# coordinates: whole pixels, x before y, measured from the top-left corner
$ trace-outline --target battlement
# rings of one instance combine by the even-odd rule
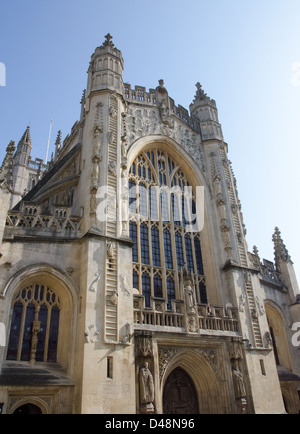
[[[155,107],[158,106],[157,89],[150,88],[148,92],[145,87],[137,85],[132,90],[131,84],[125,83],[124,86],[124,95],[126,100],[132,103],[142,104]],[[174,99],[168,96],[168,99],[170,114],[175,116],[185,123],[197,132],[200,132],[200,121],[193,116],[190,116],[189,111],[180,105],[176,106]]]

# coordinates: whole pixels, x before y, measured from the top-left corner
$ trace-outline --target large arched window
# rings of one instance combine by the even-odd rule
[[[7,360],[26,361],[56,362],[57,358],[57,349],[60,313],[61,304],[60,299],[52,288],[46,285],[40,284],[31,284],[17,292],[13,304],[9,339],[7,353]]]
[[[135,243],[132,250],[133,270],[133,285],[145,298],[145,306],[150,307],[152,296],[166,299],[168,309],[172,308],[172,299],[180,299],[179,288],[179,274],[185,264],[194,277],[196,295],[198,303],[207,303],[205,280],[200,241],[200,233],[194,230],[195,217],[196,213],[194,193],[191,188],[187,178],[176,161],[164,151],[155,149],[138,154],[132,163],[129,173],[129,213],[130,217],[129,232],[131,238]]]

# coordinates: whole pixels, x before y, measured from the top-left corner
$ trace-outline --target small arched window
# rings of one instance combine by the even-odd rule
[[[57,358],[57,348],[59,327],[60,311],[61,306],[60,299],[53,289],[46,285],[40,284],[32,284],[17,292],[13,304],[9,339],[7,353],[7,360],[24,361],[56,362]]]

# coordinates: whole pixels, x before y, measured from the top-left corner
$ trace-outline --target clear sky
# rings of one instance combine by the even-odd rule
[[[0,62],[6,66],[6,86],[0,86],[0,162],[11,139],[17,144],[29,123],[33,145],[32,156],[45,159],[50,123],[53,119],[49,156],[53,151],[57,131],[61,128],[64,139],[79,116],[82,91],[86,88],[87,72],[91,54],[104,40],[104,34],[111,33],[116,47],[122,51],[124,62],[123,80],[133,85],[142,85],[148,89],[156,87],[162,78],[170,96],[179,104],[188,109],[195,95],[195,83],[199,81],[208,95],[216,100],[225,140],[229,147],[229,155],[235,174],[246,227],[249,250],[256,244],[261,258],[273,260],[272,236],[275,226],[279,227],[300,279],[299,217],[300,95],[300,0],[159,0],[108,0],[0,0]]]

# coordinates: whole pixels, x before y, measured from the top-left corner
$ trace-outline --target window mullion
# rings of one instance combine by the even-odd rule
[[[47,307],[48,309],[47,320],[46,331],[45,335],[44,352],[44,362],[47,362],[48,354],[48,347],[49,337],[50,329],[51,313],[51,309],[48,305]]]
[[[17,355],[17,361],[20,361],[21,359],[22,347],[23,343],[24,331],[25,326],[25,322],[27,307],[28,302],[23,302],[22,298],[20,301],[22,302],[23,306],[22,317],[21,321],[21,325],[20,329],[18,346]]]

